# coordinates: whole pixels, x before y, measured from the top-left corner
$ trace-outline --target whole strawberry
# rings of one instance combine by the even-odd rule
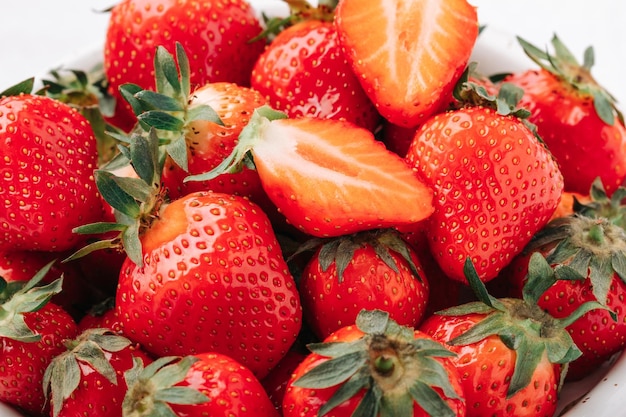
[[[456,354],[452,359],[460,375],[467,408],[468,417],[527,415],[551,417],[555,413],[560,386],[569,363],[582,354],[565,328],[587,311],[600,307],[598,303],[585,303],[581,309],[559,319],[550,315],[537,305],[538,298],[549,283],[556,281],[556,274],[539,254],[531,259],[530,268],[533,272],[524,290],[523,298],[496,298],[489,295],[468,258],[465,268],[467,279],[479,300],[438,312],[424,321],[419,329],[445,345]]]
[[[344,326],[322,342],[308,345],[311,352],[295,370],[287,386],[283,400],[283,417],[308,417],[321,416],[346,417],[358,415],[371,417],[380,416],[424,417],[431,416],[462,417],[466,415],[466,407],[460,382],[460,376],[451,359],[454,354],[424,333],[407,327],[400,326],[381,310],[362,310],[354,325]]]
[[[57,305],[49,302],[50,298],[61,291],[62,279],[58,279],[46,285],[40,285],[41,281],[49,272],[53,263],[49,263],[40,270],[28,282],[16,281],[8,283],[0,277],[0,401],[17,407],[34,416],[49,416],[49,406],[42,387],[45,371],[52,359],[64,351],[63,340],[77,336],[77,327],[71,316],[63,309]]]
[[[364,91],[342,49],[333,20],[332,7],[322,3],[318,8],[311,8],[308,4],[302,5],[292,2],[291,6],[292,14],[289,27],[279,33],[267,47],[254,66],[251,79],[251,86],[265,96],[271,106],[277,110],[283,111],[291,117],[308,116],[324,118],[344,119],[372,131],[377,127],[380,117],[376,108]]]
[[[242,197],[222,193],[206,192],[191,193],[170,202],[161,184],[162,162],[158,139],[152,130],[148,136],[131,135],[129,148],[122,150],[120,158],[127,157],[140,178],[119,177],[104,169],[96,171],[97,184],[106,200],[114,206],[118,223],[92,224],[78,229],[83,233],[101,233],[105,230],[119,232],[118,237],[96,243],[77,252],[71,259],[100,248],[122,246],[128,256],[121,268],[115,304],[122,333],[155,356],[185,355],[211,351],[231,356],[261,377],[277,364],[295,340],[301,326],[301,307],[296,287],[268,218],[259,206]]]
[[[609,195],[624,182],[626,175],[626,132],[623,116],[618,110],[614,98],[592,77],[591,70],[594,61],[593,50],[590,46],[585,52],[585,62],[581,65],[558,37],[554,36],[552,40],[554,55],[542,50],[519,38],[519,40],[526,53],[540,68],[513,74],[505,78],[506,82],[514,83],[525,91],[519,104],[532,112],[528,120],[536,125],[539,133],[558,162],[564,178],[565,190],[586,194],[596,177],[600,177]]]
[[[202,174],[220,165],[230,154],[237,143],[239,134],[248,123],[255,109],[264,105],[266,101],[258,91],[230,82],[211,82],[191,88],[189,59],[181,43],[177,43],[175,53],[171,53],[161,46],[157,48],[154,66],[157,91],[142,89],[133,84],[124,84],[121,88],[145,130],[154,129],[160,138],[160,146],[167,156],[164,166],[161,179],[170,199],[175,199],[191,192],[209,191],[240,195],[251,199],[268,211],[275,211],[261,187],[259,176],[255,170],[245,167],[240,172],[225,174],[221,177],[206,181],[185,181],[187,176]],[[168,73],[173,68],[177,68],[177,74]]]
[[[322,241],[305,267],[299,282],[304,316],[311,329],[322,340],[340,328],[353,323],[361,310],[371,310],[377,309],[387,311],[391,319],[404,326],[415,327],[420,323],[424,315],[429,297],[429,284],[415,251],[393,230],[378,230]]]
[[[463,101],[473,97],[484,100],[481,106],[469,105],[436,116],[425,122],[415,135],[405,159],[435,192],[434,200],[435,212],[427,221],[427,235],[432,253],[446,275],[460,281],[466,281],[463,270],[466,257],[470,256],[483,282],[491,280],[521,251],[534,234],[548,222],[558,205],[563,188],[563,179],[556,162],[546,147],[520,117],[527,115],[526,111],[515,107],[521,91],[510,84],[503,84],[498,96],[482,95],[472,83],[463,83],[458,95]]]
[[[209,416],[233,416],[278,417],[279,415],[256,376],[246,367],[226,355],[213,352],[209,352],[183,357],[163,357],[144,368],[137,360],[135,367],[126,374],[129,389],[124,402],[124,415],[139,417],[176,416],[198,417]]]
[[[76,338],[65,340],[66,350],[54,358],[46,370],[42,386],[52,405],[51,417],[91,416],[98,417],[118,417],[122,415],[122,403],[128,388],[123,374],[134,366],[136,357],[147,363],[152,361],[140,348],[124,337],[111,334],[109,329],[88,329]]]
[[[122,0],[112,8],[104,46],[104,69],[110,85],[110,91],[117,100],[116,114],[109,122],[128,132],[133,126],[136,120],[129,106],[122,100],[118,90],[123,83],[134,83],[146,89],[155,89],[153,66],[154,56],[158,45],[173,51],[176,42],[181,43],[190,56],[191,78],[192,85],[202,85],[208,82],[232,82],[244,86],[249,85],[252,66],[266,45],[262,42],[249,42],[263,30],[255,12],[246,0],[212,0],[208,1],[186,0]]]
[[[25,88],[15,95],[0,94],[0,150],[1,166],[0,193],[3,197],[0,206],[0,250],[16,250],[63,251],[69,249],[78,242],[79,237],[72,232],[73,228],[83,224],[98,221],[102,218],[102,207],[92,172],[97,166],[97,156],[96,143],[92,129],[86,119],[75,109],[52,98],[23,93],[31,88]]]
[[[560,279],[547,288],[538,301],[539,306],[555,317],[561,318],[571,314],[587,301],[597,301],[608,309],[596,309],[588,312],[566,328],[583,354],[569,365],[568,380],[579,380],[590,374],[616,353],[626,346],[623,336],[626,332],[626,282],[626,272],[622,265],[626,264],[626,233],[624,229],[624,206],[622,201],[626,193],[626,189],[620,186],[609,199],[600,181],[595,181],[590,193],[592,200],[586,204],[577,206],[577,213],[556,219],[535,235],[522,253],[515,258],[499,277],[513,296],[519,296],[528,277],[528,258],[537,252],[542,254],[559,273]]]

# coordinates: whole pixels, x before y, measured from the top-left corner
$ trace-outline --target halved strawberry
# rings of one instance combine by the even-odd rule
[[[442,106],[442,101],[446,100],[467,64],[478,33],[477,15],[475,8],[464,0],[430,0],[426,1],[382,0],[342,0],[337,7],[335,23],[345,52],[367,93],[383,116],[393,123],[407,127],[415,126]]]
[[[433,211],[431,189],[425,185],[399,156],[386,149],[382,143],[376,140],[371,132],[346,121],[310,118],[287,119],[284,114],[262,106],[256,110],[248,126],[243,130],[238,143],[231,156],[215,169],[204,175],[188,177],[188,179],[204,179],[237,169],[250,152],[266,193],[291,224],[304,232],[317,237],[337,236],[364,230],[415,223],[429,216]]]

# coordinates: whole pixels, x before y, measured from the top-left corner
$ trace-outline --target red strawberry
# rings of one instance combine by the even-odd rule
[[[189,54],[191,71],[190,80],[193,85],[203,85],[209,82],[233,82],[243,86],[249,85],[250,76],[253,65],[265,46],[263,42],[248,42],[263,30],[255,12],[246,0],[213,0],[201,2],[189,0],[180,1],[176,0],[123,0],[112,8],[104,46],[104,69],[110,84],[110,89],[118,103],[115,116],[110,122],[128,132],[136,121],[129,107],[121,98],[117,89],[124,83],[134,83],[145,89],[155,89],[153,66],[154,56],[158,45],[173,51],[176,42],[180,42]]]
[[[301,324],[300,302],[295,286],[268,220],[259,207],[242,198],[215,193],[193,193],[164,206],[159,214],[159,218],[141,235],[142,261],[138,266],[130,257],[122,268],[116,302],[116,306],[124,334],[143,345],[148,351],[158,356],[192,354],[211,351],[227,354],[248,367],[261,378],[277,363],[295,340]]]
[[[0,227],[2,234],[0,241],[0,250],[18,250],[63,251],[69,249],[78,242],[78,236],[71,231],[74,227],[101,219],[103,214],[98,191],[94,183],[93,172],[97,165],[96,141],[89,123],[77,110],[51,98],[27,94],[7,95],[0,93],[0,152],[2,159],[0,193],[3,197],[0,206]]]
[[[561,320],[551,316],[537,305],[537,300],[547,281],[552,282],[556,280],[554,272],[540,255],[531,259],[533,272],[524,291],[524,298],[507,298],[497,299],[489,295],[468,258],[466,265],[467,278],[480,301],[453,307],[439,312],[425,320],[419,329],[444,344],[457,354],[452,360],[459,371],[469,417],[519,415],[554,416],[560,384],[563,379],[564,365],[577,358],[581,353],[564,327],[598,304],[586,304],[584,309]]]
[[[295,349],[290,349],[277,365],[268,375],[261,380],[261,383],[268,396],[280,414],[282,415],[282,404],[285,392],[292,374],[300,363],[306,358],[307,354]]]
[[[395,0],[342,0],[337,6],[335,23],[343,48],[366,92],[385,118],[395,124],[408,127],[416,126],[442,107],[465,68],[478,34],[477,14],[475,8],[464,0],[405,1]]]
[[[123,246],[128,256],[121,269],[115,303],[123,333],[155,356],[192,354],[208,351],[227,354],[248,367],[261,377],[277,364],[295,340],[301,325],[301,309],[298,293],[267,215],[257,205],[242,197],[220,193],[206,192],[192,193],[170,202],[161,183],[163,160],[158,138],[153,130],[148,134],[135,133],[129,137],[129,147],[122,147],[118,162],[126,159],[133,167],[139,178],[120,177],[102,168],[95,172],[96,182],[104,197],[115,209],[116,223],[89,224],[77,229],[81,233],[101,234],[117,231],[117,237],[95,243],[78,251],[70,260],[97,249]]]
[[[238,168],[249,152],[268,196],[292,225],[306,233],[318,237],[333,237],[365,230],[418,222],[432,214],[431,190],[423,184],[399,156],[385,149],[384,145],[375,139],[371,132],[345,121],[311,118],[287,119],[284,114],[263,107],[258,109],[239,139],[239,143],[232,154],[221,166],[205,175],[196,176],[196,179],[207,179]]]
[[[127,373],[128,392],[124,401],[124,415],[140,417],[151,416],[156,412],[164,416],[232,416],[279,417],[257,377],[247,368],[226,355],[211,352],[185,357],[179,360],[175,357],[160,358],[145,368],[138,362],[132,371]]]
[[[262,93],[274,109],[283,111],[291,117],[306,116],[347,120],[372,131],[377,127],[380,117],[378,112],[364,91],[358,79],[341,49],[336,30],[332,22],[332,13],[328,13],[320,20],[300,20],[277,35],[271,42],[254,66],[251,81],[251,86]]]
[[[514,101],[519,91],[511,85],[505,84],[495,102],[486,101],[484,106],[471,106],[437,115],[422,125],[408,151],[406,160],[435,192],[435,212],[428,220],[427,234],[433,255],[447,276],[465,282],[463,267],[466,257],[471,257],[482,280],[487,281],[494,278],[524,247],[534,234],[546,224],[556,209],[563,189],[563,180],[556,163],[544,145],[518,116],[526,113],[516,108]],[[492,106],[499,102],[498,109],[513,109],[504,114],[485,106]]]
[[[626,332],[626,284],[623,279],[626,274],[622,265],[626,264],[626,233],[623,228],[624,206],[621,202],[626,194],[626,188],[619,187],[609,200],[600,182],[595,182],[590,194],[593,198],[591,202],[578,209],[580,214],[559,218],[550,223],[536,235],[523,252],[501,273],[502,285],[508,287],[510,295],[519,296],[527,279],[528,269],[528,258],[536,252],[541,253],[558,272],[559,280],[546,289],[538,301],[539,306],[555,317],[560,318],[568,316],[585,302],[596,301],[607,307],[611,311],[600,309],[590,311],[567,327],[572,338],[582,352],[582,356],[570,364],[567,376],[568,380],[578,380],[590,374],[613,355],[622,350],[626,344],[623,336]]]
[[[530,121],[537,126],[538,131],[555,157],[563,174],[566,190],[586,194],[596,177],[600,177],[609,195],[624,182],[626,175],[626,130],[623,117],[617,109],[613,97],[597,83],[590,72],[594,61],[592,47],[585,50],[585,62],[581,66],[557,36],[553,36],[552,43],[556,54],[552,55],[520,39],[525,52],[540,68],[517,73],[505,78],[507,82],[513,83],[524,89],[521,105],[531,111]]]
[[[265,100],[257,91],[231,83],[209,83],[193,91],[188,100],[189,111],[200,105],[207,105],[214,109],[219,117],[221,124],[206,120],[191,120],[184,127],[188,155],[187,159],[188,165],[185,170],[177,165],[171,157],[166,161],[162,179],[168,190],[169,196],[174,199],[191,192],[211,190],[212,191],[247,196],[257,203],[268,199],[263,192],[258,175],[255,171],[247,168],[236,174],[226,174],[222,177],[207,182],[183,181],[188,175],[199,174],[209,171],[219,165],[232,151],[242,130],[249,121],[255,109],[265,104]]]
[[[101,293],[93,284],[86,281],[79,268],[74,263],[61,263],[58,259],[59,254],[51,252],[27,251],[0,251],[0,276],[8,282],[20,281],[25,282],[29,280],[40,270],[52,261],[52,264],[42,282],[48,284],[63,274],[63,287],[61,292],[53,296],[51,301],[70,313],[75,320],[79,320],[93,304],[101,299]]]
[[[228,157],[237,143],[239,134],[249,121],[255,109],[265,104],[265,99],[256,90],[225,82],[207,83],[192,91],[190,87],[188,58],[181,44],[176,44],[176,58],[162,47],[158,47],[155,64],[157,91],[142,90],[133,85],[123,85],[122,89],[145,130],[155,129],[160,139],[160,145],[167,155],[161,178],[170,198],[175,199],[195,191],[211,191],[239,195],[249,198],[263,208],[276,225],[284,226],[284,217],[277,214],[275,207],[264,192],[257,172],[247,167],[236,173],[226,173],[221,177],[205,181],[184,181],[190,175],[200,175],[215,168]],[[168,73],[175,67],[178,61],[178,77]]]
[[[52,406],[52,417],[88,416],[101,417],[117,417],[122,415],[122,403],[128,388],[125,383],[124,373],[134,367],[134,358],[139,358],[148,364],[151,360],[137,345],[133,345],[129,340],[121,336],[110,334],[107,329],[90,329],[74,339],[64,341],[68,349],[53,359],[46,371],[43,386],[50,399]]]
[[[459,382],[460,377],[450,358],[452,353],[422,332],[399,326],[385,313],[379,310],[369,311],[364,310],[359,316],[355,325],[345,326],[327,338],[324,342],[309,345],[312,352],[296,369],[288,385],[283,402],[283,417],[309,417],[325,415],[336,417],[392,415],[397,416],[466,416],[466,408]]]
[[[322,340],[340,328],[353,323],[361,309],[373,310],[377,309],[386,311],[392,320],[403,326],[416,327],[421,321],[424,315],[429,296],[429,285],[416,254],[409,244],[403,241],[396,232],[389,230],[380,230],[336,238],[321,243],[304,269],[299,284],[304,316],[311,329]]]
[[[25,285],[23,281],[7,282],[0,278],[0,320],[0,394],[0,401],[20,408],[34,416],[47,416],[49,412],[49,405],[46,400],[42,387],[45,370],[52,359],[65,350],[63,341],[68,338],[74,338],[77,333],[77,327],[73,319],[65,310],[49,301],[51,297],[61,291],[62,279],[58,279],[47,285],[40,287],[40,282],[49,271],[53,263],[49,263],[36,274]]]

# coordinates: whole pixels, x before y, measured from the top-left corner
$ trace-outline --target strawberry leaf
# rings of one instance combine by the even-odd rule
[[[141,211],[139,205],[135,199],[125,191],[116,180],[117,177],[112,173],[105,170],[99,169],[94,172],[98,189],[105,200],[115,209],[130,217],[138,217]]]
[[[450,407],[432,387],[425,383],[417,380],[409,389],[409,392],[414,400],[421,406],[428,415],[435,415],[445,417],[454,417],[456,414]],[[411,413],[407,414],[401,414],[404,415],[411,415]]]
[[[10,96],[14,96],[18,95],[22,93],[26,94],[30,94],[32,92],[34,85],[35,80],[33,76],[16,84],[6,89],[0,93],[0,97]]]

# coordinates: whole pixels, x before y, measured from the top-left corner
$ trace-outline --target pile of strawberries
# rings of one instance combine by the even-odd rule
[[[263,17],[244,0],[122,0],[111,9],[102,69],[53,73],[38,92],[31,78],[0,93],[0,232],[0,400],[31,416],[369,416],[553,416],[563,382],[582,379],[624,348],[626,333],[626,221],[622,202],[626,195],[626,128],[613,99],[592,77],[593,51],[589,48],[581,65],[556,35],[547,51],[518,39],[536,69],[511,74],[481,75],[469,60],[479,32],[476,9],[465,0],[321,0],[316,8],[301,0],[288,0],[289,16]]]

